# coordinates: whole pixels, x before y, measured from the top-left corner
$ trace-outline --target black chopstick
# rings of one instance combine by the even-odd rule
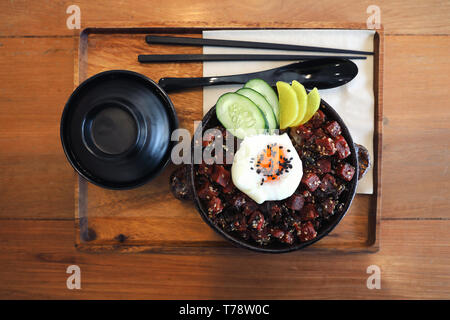
[[[246,41],[230,40],[212,39],[181,37],[159,36],[146,35],[146,42],[150,44],[156,43],[159,44],[185,45],[196,46],[210,46],[231,47],[252,48],[263,49],[286,50],[318,52],[337,53],[354,54],[373,55],[373,52],[350,50],[345,49],[329,48],[309,46],[285,44],[258,42]]]
[[[355,59],[362,60],[367,58],[364,56],[336,56],[314,55],[282,55],[260,54],[170,54],[166,55],[138,55],[138,61],[142,63],[167,62],[187,62],[210,61],[284,61],[309,60],[323,58],[332,58]]]

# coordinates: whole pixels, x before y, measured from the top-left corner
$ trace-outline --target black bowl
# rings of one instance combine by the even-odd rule
[[[158,175],[169,161],[172,146],[171,137],[172,131],[178,128],[178,121],[174,107],[169,97],[155,82],[143,75],[131,71],[121,70],[113,70],[100,73],[86,80],[73,92],[65,106],[61,120],[60,132],[62,145],[67,158],[75,170],[87,180],[99,186],[112,189],[128,189],[142,185]]]
[[[188,181],[192,191],[192,195],[194,203],[202,218],[207,224],[219,234],[236,246],[259,252],[270,253],[284,253],[302,249],[320,240],[332,231],[338,224],[345,215],[350,207],[355,195],[358,181],[358,161],[357,152],[348,128],[335,110],[322,99],[320,109],[324,112],[328,119],[336,120],[341,127],[343,136],[346,140],[351,150],[351,155],[345,160],[355,167],[355,172],[354,177],[349,183],[348,189],[341,196],[340,200],[344,203],[344,207],[341,213],[335,214],[319,229],[316,237],[309,241],[289,246],[288,245],[276,242],[262,246],[251,241],[247,241],[228,233],[216,225],[208,216],[207,210],[203,205],[197,193],[195,186],[195,165],[191,164],[188,169],[187,175]],[[197,130],[202,130],[201,134],[198,131],[194,137],[199,136],[203,137],[203,131],[220,125],[216,115],[215,105],[204,117],[202,121],[202,126],[197,127]],[[192,150],[192,159],[191,163],[194,163],[194,153]],[[193,140],[191,146],[193,151],[195,141]]]

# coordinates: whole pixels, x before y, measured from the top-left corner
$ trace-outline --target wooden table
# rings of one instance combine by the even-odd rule
[[[450,1],[377,1],[385,31],[383,190],[380,252],[372,254],[350,254],[322,253],[309,250],[274,257],[238,251],[235,255],[93,254],[79,252],[74,247],[74,172],[66,160],[59,141],[59,120],[64,103],[73,89],[75,41],[79,31],[66,28],[67,8],[71,3],[66,1],[10,1],[0,2],[0,298],[14,299],[23,298],[63,299],[96,298],[169,298],[176,299],[267,298],[297,299],[308,298],[347,298],[370,299],[393,298],[450,298],[450,124],[449,100]],[[372,1],[312,1],[233,1],[153,1],[98,1],[78,0],[82,27],[115,23],[119,26],[181,26],[194,23],[204,26],[258,27],[261,21],[277,23],[305,21],[306,26],[312,22],[365,22],[369,16],[365,11]],[[73,263],[81,267],[81,290],[68,290],[66,268]],[[366,268],[374,264],[381,268],[381,290],[368,290]]]

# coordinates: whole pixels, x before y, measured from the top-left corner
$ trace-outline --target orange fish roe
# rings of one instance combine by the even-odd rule
[[[281,175],[288,172],[292,167],[291,161],[293,157],[289,158],[286,156],[286,152],[290,153],[290,149],[285,150],[282,146],[278,146],[276,142],[273,144],[268,144],[265,149],[260,152],[257,157],[255,167],[258,174],[262,175],[261,184],[262,185],[266,182],[274,181],[279,180]],[[250,162],[251,164],[256,159],[252,158]],[[254,167],[251,167],[251,171],[255,169]]]

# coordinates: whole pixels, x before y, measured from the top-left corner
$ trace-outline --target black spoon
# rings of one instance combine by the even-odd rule
[[[191,88],[205,86],[235,84],[243,84],[252,79],[257,78],[265,80],[269,85],[273,86],[279,81],[291,82],[292,80],[296,80],[303,84],[306,88],[311,89],[315,87],[319,89],[325,89],[337,87],[345,84],[352,80],[358,73],[358,69],[355,63],[349,60],[336,57],[336,58],[315,59],[291,64],[277,68],[259,72],[226,76],[187,78],[160,78],[159,85],[167,92],[176,91]]]

